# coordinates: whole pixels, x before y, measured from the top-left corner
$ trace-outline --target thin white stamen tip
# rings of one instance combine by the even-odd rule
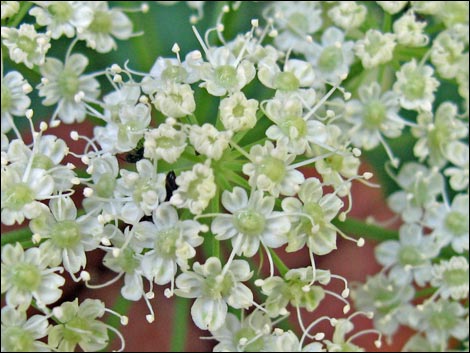
[[[357,246],[359,247],[363,247],[365,245],[365,241],[364,238],[359,238],[357,242]]]
[[[201,232],[205,233],[209,231],[209,227],[206,225],[201,225],[200,229],[201,231]]]
[[[27,109],[25,113],[26,118],[31,119],[32,119],[33,115],[34,115],[34,111],[31,109]]]
[[[155,297],[155,293],[152,291],[147,292],[145,294],[146,298],[151,300],[152,299]]]
[[[346,314],[350,311],[351,308],[349,304],[347,306],[346,304],[343,308],[343,313]]]
[[[222,24],[218,24],[216,28],[218,32],[223,32],[224,30],[224,25]]]
[[[141,6],[141,8],[140,8],[142,12],[143,13],[147,13],[149,10],[149,5],[146,3],[142,3]]]
[[[58,127],[61,123],[61,120],[55,120],[51,122],[50,125],[52,128]]]
[[[265,282],[263,281],[265,280],[260,279],[256,279],[258,280],[255,280],[254,284],[259,287],[263,286]]]
[[[172,50],[173,53],[177,53],[180,52],[180,48],[178,44],[176,43],[174,43],[171,50]]]
[[[329,320],[331,321],[330,322],[331,326],[335,327],[337,325],[338,321],[337,319],[333,318]]]
[[[85,187],[83,191],[83,195],[86,197],[91,197],[93,195],[94,191],[92,188],[88,187]]]
[[[154,322],[155,318],[154,315],[150,314],[148,314],[147,316],[146,314],[146,319],[148,322],[149,323],[150,323]]]
[[[224,13],[228,13],[230,10],[230,9],[228,5],[224,5],[222,9],[222,10]]]
[[[251,21],[251,25],[256,28],[259,26],[259,20],[257,19],[252,19]]]
[[[33,234],[32,238],[32,242],[35,244],[38,244],[41,240],[42,238],[40,234],[34,233],[36,234]]]
[[[111,67],[111,70],[117,74],[121,73],[122,72],[122,68],[117,64],[113,64]]]
[[[120,321],[121,325],[125,326],[127,325],[129,321],[128,317],[123,315],[122,317],[121,315]]]
[[[321,332],[320,332],[316,334],[315,333],[314,339],[319,341],[324,339],[325,337],[325,333]]]
[[[345,212],[341,212],[338,217],[339,221],[344,222],[346,219],[346,214]]]
[[[114,258],[120,257],[119,256],[121,252],[122,251],[118,248],[114,248],[112,251],[112,254]]]
[[[172,290],[168,288],[167,288],[164,290],[164,294],[166,298],[171,298],[173,295],[174,294]]]
[[[115,76],[114,74],[113,81],[113,82],[118,83],[122,83],[123,81],[122,76],[120,74],[116,74]]]
[[[366,314],[367,318],[372,319],[373,319],[374,315],[374,312],[367,312]]]
[[[106,237],[102,237],[101,239],[101,243],[105,246],[110,246],[111,244],[110,239]],[[98,217],[98,221],[101,225],[102,224],[106,223],[105,219],[101,216],[103,215],[99,215]]]
[[[306,293],[310,292],[311,288],[309,285],[306,285],[302,287],[302,291]]]
[[[352,152],[355,157],[360,157],[362,153],[362,151],[358,148],[353,148]]]
[[[23,93],[27,94],[31,92],[32,92],[33,88],[32,87],[29,83],[26,83],[22,85],[22,89]]]
[[[168,117],[165,121],[165,123],[171,126],[173,126],[177,123],[176,119],[172,117]]]
[[[88,271],[84,270],[80,272],[80,278],[85,282],[86,282],[90,281],[91,277],[90,273]]]
[[[350,292],[349,288],[347,288],[343,290],[341,294],[341,295],[343,298],[347,298],[349,296]]]
[[[139,97],[139,102],[143,104],[147,104],[149,101],[148,97],[144,95],[143,95]]]
[[[41,132],[42,130],[42,132],[46,130],[47,130],[48,126],[49,125],[45,122],[43,120],[40,124],[39,128]]]
[[[372,178],[373,177],[373,173],[369,172],[364,172],[362,176],[364,177],[364,179],[368,180]]]
[[[268,35],[271,37],[275,37],[278,36],[278,31],[274,29],[270,31]]]
[[[289,314],[289,313],[286,308],[281,308],[283,309],[280,309],[279,313],[281,316],[285,316]]]
[[[373,342],[375,343],[373,344],[377,347],[375,348],[381,348],[382,344],[382,341],[381,340],[377,340]]]

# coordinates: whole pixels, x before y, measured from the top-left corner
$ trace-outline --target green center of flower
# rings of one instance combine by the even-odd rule
[[[222,87],[228,90],[235,86],[236,86],[237,82],[238,82],[236,69],[233,67],[229,65],[224,65],[217,67],[215,70],[215,81]]]
[[[162,136],[155,139],[157,147],[165,149],[171,148],[177,146],[176,140],[174,138],[165,136]]]
[[[307,125],[305,121],[302,117],[294,116],[290,116],[292,117],[287,117],[280,125],[281,130],[287,135],[292,137],[294,138],[299,137],[303,137],[306,135],[307,131]],[[291,127],[295,128],[296,132],[296,136],[291,136]]]
[[[277,89],[287,91],[293,91],[299,89],[300,85],[300,82],[298,78],[291,72],[280,72],[275,75],[274,80],[274,87]]]
[[[125,247],[120,253],[118,258],[117,258],[120,268],[126,273],[133,273],[135,269],[139,266],[140,263],[138,259],[135,258],[135,254],[133,250],[129,247]]]
[[[309,28],[309,20],[304,13],[298,12],[293,12],[289,17],[287,21],[287,27],[291,29],[294,33],[300,36],[304,36],[308,32]]]
[[[16,43],[18,48],[24,52],[30,54],[30,53],[34,53],[37,46],[37,43],[31,38],[27,36],[23,35],[19,36]]]
[[[445,220],[445,225],[448,230],[450,230],[453,235],[458,236],[468,233],[469,228],[468,217],[468,216],[456,211],[450,211]]]
[[[389,313],[393,311],[400,305],[400,301],[398,296],[399,294],[396,288],[390,286],[384,288],[381,287],[376,289],[377,291],[375,294],[373,303],[379,313],[385,316]]]
[[[171,65],[164,69],[161,76],[163,80],[167,81],[182,82],[186,79],[187,75],[187,74],[186,70],[182,67],[177,65]]]
[[[239,232],[247,235],[252,236],[260,235],[264,229],[266,220],[262,214],[252,209],[246,209],[235,212],[234,217],[234,225]]]
[[[106,11],[96,11],[95,13],[92,21],[88,28],[91,32],[107,34],[111,32],[112,28],[112,14]]]
[[[72,100],[79,90],[79,86],[80,84],[78,75],[70,69],[64,69],[60,74],[58,80],[58,86],[62,95],[66,98]]]
[[[64,2],[61,1],[57,2],[53,2],[48,8],[49,11],[51,15],[57,19],[59,23],[67,22],[71,17],[73,13],[73,9],[72,8],[68,2]]]
[[[34,338],[31,333],[24,329],[20,327],[2,327],[2,348],[5,348],[5,351],[12,352],[31,352],[35,350],[33,346]]]
[[[34,194],[30,187],[25,183],[19,182],[8,188],[9,189],[4,190],[5,194],[5,199],[2,203],[2,207],[8,208],[17,211],[21,210],[24,206],[34,201]]]
[[[242,104],[238,104],[233,108],[232,113],[234,117],[243,117],[245,114],[245,108]]]
[[[444,272],[443,277],[443,278],[446,284],[450,287],[457,287],[462,286],[466,283],[468,287],[469,277],[469,273],[468,269],[464,270],[465,269],[452,269]]]
[[[11,92],[10,90],[7,86],[2,83],[1,86],[1,111],[3,112],[7,112],[11,108],[12,102]]]
[[[47,170],[51,169],[54,165],[53,161],[47,156],[42,154],[35,154],[34,157],[32,166],[33,168],[37,168]]]
[[[318,66],[321,71],[330,72],[334,71],[335,69],[343,63],[343,54],[341,48],[333,45],[325,48],[322,52],[318,60]]]
[[[404,266],[408,265],[411,266],[416,266],[422,263],[423,261],[423,257],[422,259],[421,252],[417,248],[409,246],[405,246],[400,249],[399,254],[399,256],[398,254],[400,264]]]
[[[231,275],[227,273],[223,278],[220,274],[218,275],[212,275],[207,277],[204,283],[203,290],[203,295],[209,297],[213,299],[219,299],[223,297],[227,297],[230,293],[234,285],[234,281]]]
[[[170,256],[174,256],[177,249],[177,242],[180,237],[180,232],[178,228],[171,228],[160,231],[157,235],[157,238],[155,244],[155,248],[160,252],[166,255]]]
[[[386,117],[386,108],[382,102],[375,100],[370,102],[365,106],[364,117],[364,126],[370,129],[375,129],[379,128],[381,124],[385,121]]]
[[[339,155],[335,155],[325,158],[325,162],[329,165],[331,169],[338,172],[342,170],[343,166],[344,157]]]
[[[63,339],[71,345],[75,345],[84,340],[90,339],[87,336],[93,333],[90,327],[89,320],[86,319],[79,316],[76,316],[73,318],[64,325],[63,334]]]
[[[445,310],[449,308],[438,308],[441,310],[433,310],[430,316],[429,321],[430,326],[440,331],[446,332],[452,330],[456,326],[459,319],[452,310]]]
[[[39,270],[36,265],[31,264],[27,263],[19,263],[14,266],[11,280],[14,286],[23,291],[33,292],[33,291],[37,290],[41,282],[41,275]]]
[[[426,88],[426,82],[425,77],[418,72],[414,72],[409,75],[407,79],[406,85],[404,87],[403,92],[406,97],[413,100],[423,98],[425,94]]]
[[[258,169],[259,173],[265,175],[275,183],[280,183],[284,178],[286,174],[286,168],[284,162],[281,160],[270,156],[266,156],[263,160]]]
[[[249,327],[243,327],[235,334],[234,339],[234,343],[238,344],[242,339],[246,339],[250,344],[243,346],[243,351],[248,352],[261,352],[264,347],[263,335],[255,339],[257,335],[256,331]]]
[[[314,221],[316,225],[322,225],[324,222],[324,212],[322,208],[318,203],[312,202],[306,202],[303,207],[304,212],[311,217]],[[303,223],[304,222],[307,224],[311,227],[311,221],[305,217],[301,219]]]
[[[59,248],[68,249],[74,248],[76,245],[80,243],[81,238],[81,234],[80,229],[78,225],[75,221],[71,220],[66,220],[55,223],[52,227],[51,232],[51,239],[55,245],[59,247]]]
[[[114,176],[110,173],[104,173],[99,179],[97,183],[95,185],[95,190],[98,196],[104,198],[108,198],[112,197],[114,192],[116,180]]]

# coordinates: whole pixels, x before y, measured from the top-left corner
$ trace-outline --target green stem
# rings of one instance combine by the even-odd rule
[[[17,14],[7,26],[13,28],[17,26],[18,26],[25,16],[28,11],[32,6],[33,4],[30,2],[20,2],[21,5],[19,10]]]
[[[30,229],[27,227],[11,231],[3,234],[2,232],[1,237],[1,245],[2,247],[7,244],[13,244],[17,242],[24,243],[30,241],[32,236]]]
[[[178,297],[174,297],[174,309],[172,333],[170,351],[173,352],[184,352],[185,351],[187,333],[188,329],[188,319],[187,315],[189,311],[190,303],[189,299]]]
[[[371,224],[366,223],[366,222],[351,218],[346,219],[343,223],[336,219],[332,222],[334,225],[347,234],[363,237],[367,239],[379,241],[389,240],[394,239],[398,239],[398,231],[391,230],[385,229],[379,226]]]
[[[286,265],[284,263],[274,250],[270,248],[269,250],[272,257],[274,263],[276,267],[280,273],[283,278],[288,271],[289,271],[289,267]]]

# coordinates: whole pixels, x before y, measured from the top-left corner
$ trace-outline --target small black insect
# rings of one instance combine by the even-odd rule
[[[175,171],[171,171],[167,174],[165,183],[166,193],[166,197],[165,201],[169,201],[172,196],[174,191],[178,188],[178,186],[176,182],[176,176],[174,172]]]

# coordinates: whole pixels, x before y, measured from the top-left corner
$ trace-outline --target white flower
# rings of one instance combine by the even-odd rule
[[[170,200],[171,204],[179,208],[188,208],[192,214],[200,214],[208,205],[210,201],[216,194],[216,185],[213,171],[208,160],[205,164],[199,163],[194,165],[191,171],[182,172],[176,179],[176,183],[179,187],[174,192]]]
[[[228,267],[222,268],[219,258],[211,257],[202,265],[198,262],[194,263],[193,268],[194,272],[185,272],[179,275],[176,280],[177,289],[174,291],[178,295],[187,298],[196,298],[191,310],[191,315],[196,326],[201,329],[214,331],[223,326],[227,316],[227,304],[236,309],[244,308],[248,308],[252,305],[253,297],[251,290],[241,282],[246,281],[252,277],[249,264],[243,260],[233,260]]]
[[[292,330],[284,331],[276,328],[269,338],[265,339],[266,343],[266,351],[273,352],[325,352],[322,343],[317,342],[313,342],[306,345],[302,347],[298,337]]]
[[[382,94],[380,86],[376,81],[366,85],[362,85],[358,90],[359,100],[354,99],[346,103],[347,115],[347,120],[353,125],[347,131],[353,145],[357,147],[362,147],[366,150],[372,149],[378,145],[383,141],[382,135],[391,138],[396,138],[400,136],[404,127],[404,121],[398,114],[400,109],[399,98],[397,94],[392,91],[388,91]]]
[[[1,4],[1,19],[3,20],[7,18],[9,18],[13,16],[18,12],[20,7],[20,3],[17,1],[2,1]]]
[[[336,25],[347,31],[357,28],[365,21],[367,13],[367,7],[363,5],[359,5],[356,1],[339,1],[339,4],[335,6],[328,10],[328,15],[333,21]]]
[[[276,197],[280,194],[291,196],[295,194],[298,190],[300,185],[305,179],[302,173],[295,169],[289,166],[295,158],[295,155],[288,153],[286,145],[279,145],[275,147],[270,140],[265,142],[264,146],[258,145],[253,146],[250,150],[250,162],[243,166],[243,173],[249,176],[249,182],[250,186],[259,188],[259,190],[266,191]]]
[[[232,135],[232,131],[219,131],[211,124],[206,123],[201,126],[197,125],[191,125],[189,133],[189,139],[196,151],[214,160],[219,160],[229,144]]]
[[[460,300],[468,297],[469,287],[469,266],[468,259],[463,256],[453,256],[449,261],[443,260],[439,263],[433,265],[432,273],[433,277],[431,281],[431,285],[438,288],[438,291],[441,298],[446,299],[450,297],[455,300]]]
[[[281,71],[277,63],[270,58],[258,62],[258,77],[262,84],[269,88],[271,88],[282,91],[295,91],[302,87],[310,87],[313,85],[315,78],[315,73],[311,63],[297,59],[290,59],[285,62]]]
[[[469,23],[469,5],[468,1],[443,1],[438,3],[440,4],[436,13],[435,12],[436,17],[442,21],[447,28],[450,28],[457,24],[462,24],[468,27]]]
[[[194,96],[194,92],[188,84],[184,84],[170,83],[163,91],[158,91],[152,101],[155,107],[167,117],[180,118],[192,114],[196,107]]]
[[[145,235],[145,240],[151,250],[145,253],[142,260],[142,270],[144,275],[149,279],[160,285],[163,285],[174,281],[178,266],[184,271],[188,270],[188,260],[194,257],[197,254],[194,248],[202,244],[204,239],[198,234],[206,228],[196,221],[192,220],[179,220],[176,210],[171,206],[167,204],[161,204],[154,212],[152,218],[154,223],[146,222],[148,225]]]
[[[6,306],[1,309],[1,348],[2,352],[48,352],[52,350],[48,345],[40,340],[47,335],[47,330],[49,326],[47,316],[35,315],[27,319],[26,312],[20,310],[16,310],[12,307]]]
[[[429,43],[429,38],[423,31],[427,23],[423,21],[418,21],[413,11],[409,11],[396,20],[393,25],[393,30],[395,34],[398,43],[406,46],[415,47],[420,47],[425,46]]]
[[[44,64],[40,69],[42,75],[44,79],[39,86],[39,97],[45,97],[42,103],[47,106],[53,105],[57,104],[56,113],[60,119],[66,123],[80,122],[84,121],[86,114],[86,100],[89,99],[93,100],[99,96],[99,82],[92,76],[83,74],[88,64],[88,58],[81,54],[71,54],[63,64],[60,60],[53,58],[47,58]],[[80,93],[83,95],[82,99],[76,101],[76,95]]]
[[[220,119],[225,129],[235,132],[248,130],[254,127],[257,121],[256,115],[258,108],[258,101],[254,99],[247,99],[243,92],[236,92],[230,96],[222,99],[219,106]]]
[[[7,133],[12,128],[13,122],[13,116],[24,116],[30,105],[31,101],[27,94],[31,87],[19,72],[15,71],[10,71],[2,78],[1,85],[1,133]]]
[[[49,205],[51,212],[45,212],[40,216],[30,222],[30,228],[34,234],[38,234],[41,238],[47,240],[39,246],[43,252],[49,259],[51,266],[57,266],[63,263],[65,270],[72,274],[77,272],[86,266],[86,256],[85,252],[93,250],[97,248],[99,244],[99,236],[102,232],[103,227],[94,216],[84,215],[77,218],[77,209],[72,199],[64,196],[50,200]]]
[[[186,139],[186,134],[182,131],[177,130],[172,126],[164,123],[159,125],[156,129],[152,129],[146,132],[144,138],[145,138],[144,145],[144,157],[154,160],[162,159],[169,163],[175,163],[181,155],[187,146]]]
[[[216,239],[221,240],[231,239],[234,250],[237,254],[252,257],[258,250],[261,242],[265,247],[278,248],[287,242],[286,234],[289,230],[290,224],[287,217],[278,212],[273,212],[275,198],[271,196],[264,197],[261,190],[252,191],[249,199],[245,190],[239,187],[235,187],[232,192],[225,190],[222,195],[222,204],[225,209],[229,211],[231,215],[223,214],[215,218],[212,223],[211,228],[212,232],[216,235]]]
[[[300,250],[306,244],[313,253],[320,255],[327,254],[336,248],[336,235],[337,229],[330,223],[343,206],[343,202],[334,194],[327,194],[323,195],[323,187],[320,181],[315,178],[308,178],[301,186],[298,194],[299,199],[292,197],[288,197],[282,200],[282,208],[289,217],[292,223],[290,231],[288,235],[289,243],[286,249],[288,252]]]
[[[121,11],[117,9],[109,9],[107,2],[97,1],[99,2],[88,2],[87,7],[92,10],[92,19],[88,27],[84,30],[78,33],[78,38],[86,41],[87,46],[95,50],[100,53],[106,53],[116,48],[115,37],[121,40],[125,40],[131,37],[132,33],[132,23],[126,15]]]
[[[373,29],[369,29],[366,33],[364,38],[357,41],[354,48],[355,54],[360,58],[364,68],[369,69],[388,62],[393,59],[393,51],[396,45],[396,36],[391,33],[386,33],[384,34],[377,30]]]
[[[410,3],[412,7],[412,9],[418,13],[426,15],[435,15],[442,10],[442,8],[443,2],[439,1],[410,1]]]
[[[384,11],[385,11],[391,14],[395,14],[401,11],[408,3],[408,1],[376,1],[376,3],[382,7]]]
[[[413,110],[420,110],[431,111],[434,99],[434,93],[439,85],[439,81],[432,76],[434,71],[431,66],[425,65],[425,66],[417,64],[415,58],[413,60],[403,65],[400,70],[396,73],[397,81],[393,84],[393,89],[400,97],[401,106],[406,109]]]
[[[354,59],[353,49],[354,45],[354,41],[345,41],[345,33],[335,27],[330,27],[324,31],[321,38],[321,45],[314,42],[310,45],[306,54],[307,59],[310,61],[315,69],[315,73],[319,79],[323,79],[324,81],[336,83],[344,78],[349,72],[349,68]]]
[[[61,276],[55,273],[55,271],[62,271],[62,268],[56,268],[52,269],[48,267],[49,260],[39,248],[34,247],[24,251],[20,243],[16,243],[15,246],[8,244],[2,247],[1,260],[2,258],[1,271],[1,292],[6,294],[5,299],[8,306],[17,307],[23,311],[29,307],[33,298],[35,299],[37,305],[41,307],[55,302],[62,296],[62,290],[58,288],[65,283],[65,279]]]
[[[36,23],[41,26],[47,26],[47,30],[51,32],[51,38],[56,39],[64,35],[70,38],[74,37],[76,32],[80,33],[90,24],[93,18],[93,14],[92,11],[85,3],[76,1],[36,1],[35,3],[40,6],[33,7],[28,13],[36,18]]]
[[[45,34],[41,34],[37,33],[33,25],[29,24],[22,24],[19,29],[6,27],[1,27],[2,46],[4,45],[8,48],[10,59],[16,63],[24,63],[28,68],[32,69],[35,65],[42,66],[45,61],[45,56],[50,47],[50,37]]]
[[[399,241],[393,240],[384,241],[375,248],[375,256],[378,262],[390,270],[389,274],[389,278],[396,282],[398,285],[403,286],[407,284],[411,284],[413,279],[421,287],[431,280],[431,260],[438,255],[440,248],[436,246],[432,237],[423,235],[422,227],[416,224],[405,224],[401,226],[399,233]]]
[[[446,154],[449,161],[456,166],[449,167],[444,170],[444,175],[450,177],[449,183],[452,189],[458,191],[464,190],[468,187],[469,183],[469,146],[466,144],[459,141],[455,141],[448,146],[448,150]]]

